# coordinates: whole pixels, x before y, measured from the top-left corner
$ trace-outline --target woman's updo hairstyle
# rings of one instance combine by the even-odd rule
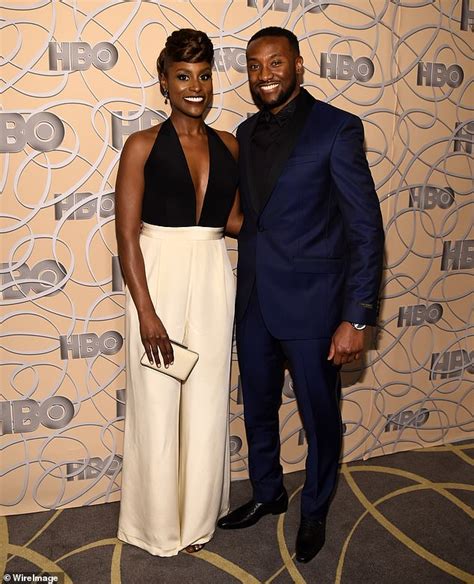
[[[192,29],[180,29],[175,31],[167,38],[166,43],[157,60],[157,70],[160,78],[166,74],[168,66],[170,62],[186,62],[190,63],[207,62],[212,66],[214,55],[213,44],[205,32]],[[161,93],[164,95],[163,89],[160,84]]]

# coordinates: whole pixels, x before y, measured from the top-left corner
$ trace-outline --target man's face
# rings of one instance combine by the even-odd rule
[[[248,46],[246,54],[250,90],[257,107],[268,109],[275,114],[279,111],[300,92],[298,78],[302,71],[303,61],[302,56],[297,56],[286,37],[275,37],[269,36],[259,38],[251,42]]]

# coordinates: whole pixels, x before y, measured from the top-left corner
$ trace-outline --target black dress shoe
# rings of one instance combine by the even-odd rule
[[[288,497],[285,490],[274,502],[262,503],[252,500],[238,508],[229,514],[223,517],[218,521],[217,526],[222,529],[238,529],[250,527],[255,524],[264,516],[270,514],[276,515],[286,512],[288,505]]]
[[[296,560],[299,562],[306,563],[313,559],[322,548],[325,542],[325,528],[326,520],[313,520],[302,518],[298,532],[296,542]]]

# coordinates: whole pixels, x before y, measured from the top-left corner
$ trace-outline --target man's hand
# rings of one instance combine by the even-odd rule
[[[356,330],[349,322],[343,321],[336,330],[332,338],[329,353],[327,359],[333,361],[334,365],[343,365],[359,358],[364,346],[364,342],[365,330]]]

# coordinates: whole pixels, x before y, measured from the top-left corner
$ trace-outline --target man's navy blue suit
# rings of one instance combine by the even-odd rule
[[[290,136],[286,132],[284,143],[278,144],[277,154],[270,168],[261,169],[267,176],[265,193],[257,193],[251,153],[252,134],[261,113],[257,113],[239,126],[237,133],[240,149],[240,190],[244,221],[238,240],[239,246],[236,315],[238,352],[244,403],[244,413],[249,449],[249,470],[255,499],[260,502],[274,501],[283,491],[278,418],[285,363],[289,364],[308,445],[306,479],[301,498],[301,511],[304,518],[319,519],[326,515],[329,499],[334,489],[341,441],[341,424],[339,406],[339,369],[327,360],[332,335],[342,321],[375,325],[376,319],[383,250],[383,229],[379,204],[363,148],[363,126],[358,117],[315,99],[303,88],[291,124]]]

